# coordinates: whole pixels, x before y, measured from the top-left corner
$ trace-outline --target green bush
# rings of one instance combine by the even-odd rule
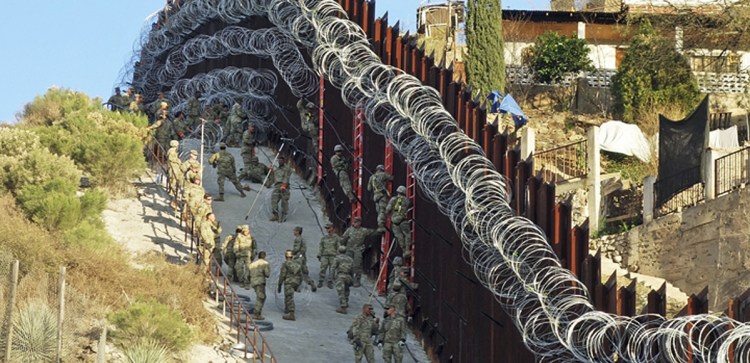
[[[168,306],[153,300],[135,302],[128,307],[110,314],[109,319],[117,328],[113,333],[113,338],[121,344],[146,339],[152,340],[174,352],[182,351],[188,346],[193,338],[193,334],[189,326],[184,322],[179,313]]]
[[[633,38],[629,48],[621,64],[612,80],[612,91],[618,111],[626,122],[636,123],[645,114],[653,112],[654,108],[677,106],[684,112],[691,110],[695,105],[699,96],[699,89],[686,57],[675,50],[673,39],[667,39],[657,34],[648,21],[644,21],[639,28],[638,32]]]
[[[57,320],[55,315],[47,305],[41,302],[33,301],[27,305],[18,310],[18,314],[13,319],[12,362],[35,363],[44,363],[53,362],[56,356],[57,340]]]
[[[169,356],[169,351],[163,346],[157,342],[152,340],[142,340],[125,348],[124,353],[128,363],[165,363],[170,361]]]
[[[28,151],[38,149],[41,147],[39,137],[34,133],[29,131],[8,127],[0,127],[0,156],[12,156],[17,157],[27,153]]]
[[[567,37],[554,32],[546,32],[537,38],[534,45],[531,47],[530,54],[527,60],[528,64],[533,71],[534,79],[538,82],[553,84],[560,82],[567,76],[576,73],[593,69],[592,63],[588,56],[590,51],[585,40],[574,37]]]
[[[7,190],[17,195],[24,187],[31,185],[35,185],[39,186],[44,185],[54,179],[58,179],[62,181],[67,185],[77,186],[80,181],[81,173],[70,158],[53,154],[47,150],[43,149],[34,149],[20,156],[10,156],[0,155],[0,179]]]
[[[27,126],[36,126],[51,125],[59,121],[67,115],[72,112],[84,109],[96,109],[96,105],[92,101],[86,94],[66,89],[56,88],[52,87],[44,95],[38,96],[31,102],[25,105],[21,117],[23,124]]]

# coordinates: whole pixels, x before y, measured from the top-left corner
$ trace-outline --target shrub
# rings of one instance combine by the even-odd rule
[[[23,111],[20,116],[23,124],[27,126],[34,126],[51,125],[59,121],[71,112],[83,109],[94,109],[96,108],[92,101],[86,94],[66,89],[52,87],[44,95],[38,96],[31,102],[25,105]]]
[[[31,150],[39,149],[41,146],[39,138],[35,133],[29,131],[8,127],[0,127],[0,156],[21,156]]]
[[[7,190],[17,195],[25,186],[34,185],[40,186],[48,183],[54,179],[58,179],[67,185],[77,186],[80,181],[81,173],[70,158],[53,154],[45,149],[34,149],[20,156],[0,156],[0,178]]]
[[[679,107],[682,112],[687,112],[695,106],[699,96],[699,91],[696,80],[690,68],[687,58],[675,50],[673,41],[656,34],[648,21],[644,21],[639,28],[638,32],[633,38],[629,48],[617,72],[612,80],[612,91],[618,111],[626,122],[637,122],[644,114],[648,114],[659,108],[675,105]]]
[[[193,335],[189,327],[182,319],[179,313],[168,306],[152,299],[133,303],[128,307],[110,314],[109,319],[117,328],[113,333],[113,337],[122,344],[143,339],[150,339],[172,351],[180,351],[186,348],[192,340]]]
[[[169,362],[169,351],[164,346],[153,340],[149,340],[145,339],[138,342],[125,348],[124,353],[128,363],[164,363]]]
[[[527,60],[528,64],[533,71],[534,79],[538,82],[553,84],[560,82],[567,76],[579,72],[593,69],[592,63],[588,56],[590,51],[585,40],[574,37],[567,37],[554,32],[546,32],[537,38],[531,50]]]
[[[12,358],[15,362],[34,363],[42,363],[53,362],[56,356],[57,340],[57,320],[55,315],[47,305],[38,301],[33,301],[21,308],[13,320],[13,325]]]

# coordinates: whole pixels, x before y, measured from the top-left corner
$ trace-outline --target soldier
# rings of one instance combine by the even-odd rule
[[[188,184],[188,188],[185,189],[185,197],[190,213],[194,215],[194,219],[199,220],[199,219],[195,213],[198,209],[200,203],[204,198],[205,194],[205,190],[201,186],[201,181],[197,175],[193,175],[191,179],[188,179],[192,182]]]
[[[299,258],[303,268],[303,280],[307,282],[313,292],[316,292],[317,288],[314,282],[309,275],[309,270],[307,264],[306,252],[307,252],[306,242],[302,236],[303,230],[302,226],[297,226],[293,229],[293,233],[295,237],[292,250],[293,255],[295,258]]]
[[[158,99],[150,104],[150,112],[155,116],[153,117],[158,117],[159,113],[164,111],[168,112],[171,106],[170,102],[165,96],[164,91],[158,93]]]
[[[200,124],[200,116],[201,112],[200,103],[197,99],[200,97],[199,93],[188,98],[186,106],[186,121],[189,127],[193,128]]]
[[[131,87],[129,87],[125,94],[122,95],[121,102],[121,110],[123,111],[127,111],[129,106],[131,102],[134,98],[134,89]]]
[[[257,144],[255,137],[255,127],[253,123],[249,123],[247,129],[242,136],[241,155],[243,160],[243,164],[246,171],[248,169],[248,165],[251,164],[251,158],[255,156],[255,147]]]
[[[241,106],[238,102],[235,102],[232,107],[228,117],[228,129],[227,144],[234,146],[238,146],[242,137],[242,122],[245,117],[245,114]]]
[[[141,94],[135,94],[135,98],[133,99],[129,105],[129,110],[131,113],[135,113],[140,115],[144,115],[146,113],[146,109],[144,104],[143,103],[143,99]]]
[[[108,108],[109,106],[110,111],[120,111],[123,109],[122,100],[121,90],[120,87],[116,87],[115,90],[115,94],[110,97],[107,102]]]
[[[391,291],[388,295],[386,302],[390,305],[394,306],[398,315],[402,317],[406,318],[409,311],[409,301],[402,283],[399,279],[391,286]]]
[[[300,286],[302,279],[302,268],[299,260],[293,258],[292,250],[286,250],[285,255],[285,261],[282,265],[278,283],[277,292],[281,293],[283,284],[284,291],[285,313],[282,318],[286,320],[296,321],[295,313],[294,293]]]
[[[265,251],[260,251],[258,255],[258,259],[253,262],[248,266],[250,278],[250,284],[254,289],[256,296],[256,302],[254,308],[253,319],[260,320],[266,319],[262,315],[263,306],[266,299],[266,294],[265,290],[266,286],[266,281],[270,276],[270,268],[268,263],[265,259],[266,255]]]
[[[176,200],[178,190],[180,189],[183,182],[183,176],[180,172],[181,162],[178,152],[179,145],[179,141],[175,140],[170,140],[170,148],[167,152],[169,191],[170,194]],[[173,208],[177,207],[175,200],[173,200],[170,204]]]
[[[298,111],[300,115],[301,127],[303,134],[311,138],[313,149],[316,154],[318,149],[318,137],[319,135],[318,126],[315,120],[313,112],[316,108],[314,103],[305,101],[304,99],[300,99],[297,103]]]
[[[172,122],[166,113],[161,115],[159,119],[153,124],[148,127],[149,130],[154,130],[154,137],[159,144],[162,148],[167,146],[170,140],[175,139],[175,135]],[[160,147],[157,155],[162,158],[161,148]]]
[[[200,169],[201,165],[198,159],[198,151],[194,149],[190,150],[188,159],[184,162],[183,162],[181,167],[181,171],[185,174],[186,180],[190,181],[195,175],[200,179],[202,175]]]
[[[400,185],[397,189],[397,195],[392,197],[386,207],[386,214],[390,215],[391,221],[391,226],[394,236],[397,240],[401,248],[404,259],[408,259],[411,255],[411,225],[407,215],[408,211],[411,206],[411,201],[405,196],[406,192],[406,188]]]
[[[219,197],[215,201],[224,201],[224,186],[225,178],[228,178],[239,192],[241,197],[247,197],[243,190],[244,189],[250,189],[242,186],[236,174],[234,157],[226,150],[226,144],[222,143],[220,145],[220,152],[213,155],[209,158],[209,162],[214,168],[218,167],[217,182],[219,189]]]
[[[272,205],[273,215],[269,221],[275,221],[284,222],[286,219],[288,211],[288,203],[290,195],[289,186],[289,182],[292,171],[291,167],[285,164],[285,157],[281,155],[278,156],[279,167],[273,171],[273,183],[274,189],[272,195]],[[281,211],[279,211],[278,203],[281,202]]]
[[[210,212],[212,212],[212,203],[213,199],[211,195],[207,193],[204,193],[201,201],[196,200],[194,203],[194,214],[196,217],[196,225],[199,231],[205,221],[205,215]]]
[[[253,260],[256,250],[256,244],[250,233],[249,225],[242,225],[238,227],[242,230],[241,231],[234,240],[233,249],[235,256],[235,261],[234,270],[237,274],[236,276],[242,287],[246,287],[249,282],[248,277],[249,266]]]
[[[173,127],[176,134],[177,139],[180,140],[184,139],[186,135],[190,132],[185,122],[184,113],[180,111],[176,115],[173,121]],[[163,103],[162,105],[167,105]]]
[[[334,147],[335,155],[331,156],[330,162],[333,170],[339,180],[342,189],[350,202],[355,202],[355,197],[352,191],[352,185],[348,174],[349,162],[343,155],[344,149],[342,145],[337,145]]]
[[[240,282],[238,273],[236,269],[236,256],[234,252],[234,241],[242,232],[241,226],[237,226],[236,230],[234,235],[230,235],[225,238],[222,244],[223,260],[226,263],[230,270],[228,278],[231,282]]]
[[[205,215],[205,219],[207,223],[203,223],[200,229],[200,234],[201,240],[203,247],[200,263],[208,265],[210,260],[210,258],[215,246],[214,242],[216,237],[215,230],[213,227],[213,225],[216,220],[214,213],[209,212]]]
[[[387,312],[387,316],[382,323],[378,336],[378,347],[382,349],[384,361],[387,363],[401,363],[403,359],[403,349],[405,345],[407,328],[404,318],[398,315],[396,309],[393,305],[386,306]]]
[[[383,165],[378,165],[374,174],[369,178],[367,186],[368,191],[372,192],[377,214],[378,231],[385,232],[385,222],[386,220],[385,211],[390,195],[387,188],[388,181],[392,181],[394,177],[390,174],[384,172],[385,169]]]
[[[363,309],[363,313],[355,318],[347,334],[354,348],[355,362],[360,363],[364,354],[368,363],[375,363],[372,337],[378,334],[378,328],[379,320],[374,316],[373,307],[369,304],[364,304]]]
[[[353,287],[361,287],[361,276],[363,272],[363,254],[366,248],[365,246],[365,242],[369,237],[378,233],[375,229],[365,228],[361,226],[361,217],[355,217],[352,221],[352,225],[346,230],[342,236],[344,245],[346,245],[348,254],[353,260]]]
[[[332,268],[336,276],[336,284],[335,282],[336,289],[339,299],[339,307],[335,311],[342,314],[347,314],[348,301],[349,299],[350,287],[352,283],[352,278],[353,262],[352,258],[347,255],[347,247],[343,244],[338,247],[338,254],[335,258]]]
[[[390,278],[389,276],[388,286],[393,286],[394,282],[398,280],[401,276],[402,268],[403,264],[403,260],[401,256],[397,256],[393,258],[393,263],[392,261],[393,269],[392,267]]]
[[[257,156],[252,156],[249,161],[249,164],[245,164],[245,169],[243,174],[243,178],[249,180],[254,183],[262,183],[266,180],[266,185],[264,186],[270,187],[270,180],[267,180],[266,177],[270,171],[269,167],[262,163],[260,163]]]
[[[329,222],[325,226],[327,235],[322,237],[320,243],[319,251],[317,256],[320,262],[320,273],[319,277],[318,288],[322,287],[324,281],[329,274],[330,278],[327,282],[327,288],[333,288],[334,271],[332,270],[330,274],[327,273],[329,268],[333,266],[334,260],[339,246],[342,245],[342,238],[334,233],[333,224]]]

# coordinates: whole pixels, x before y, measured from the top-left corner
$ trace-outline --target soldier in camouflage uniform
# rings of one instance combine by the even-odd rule
[[[378,346],[382,348],[384,361],[387,363],[401,363],[403,359],[403,351],[406,340],[406,330],[407,332],[406,322],[403,317],[398,315],[396,309],[393,305],[386,306],[388,316],[383,321],[378,334]]]
[[[363,309],[363,313],[356,318],[349,329],[347,334],[354,348],[355,362],[360,363],[364,354],[368,363],[375,363],[372,337],[378,334],[379,329],[378,325],[379,321],[374,315],[373,307],[369,304],[364,304]]]
[[[200,161],[198,159],[198,151],[194,149],[190,150],[188,159],[182,163],[181,168],[182,173],[185,175],[185,180],[191,181],[193,177],[197,177],[200,179],[202,175],[200,167],[201,167]]]
[[[409,302],[405,290],[401,281],[397,280],[391,287],[391,290],[387,296],[386,303],[395,307],[398,315],[404,317],[406,320],[409,309]]]
[[[120,111],[124,109],[122,101],[123,101],[120,87],[116,87],[115,90],[115,94],[110,97],[107,102],[107,103],[109,107],[110,111]]]
[[[237,226],[236,230],[234,235],[230,235],[225,238],[222,244],[222,250],[223,260],[228,266],[230,271],[227,277],[231,282],[239,282],[239,274],[236,270],[236,256],[234,252],[234,242],[238,235],[242,234],[242,230],[241,226]]]
[[[131,87],[129,87],[125,94],[122,95],[121,100],[121,104],[122,108],[120,109],[124,112],[127,112],[130,104],[133,99],[134,101],[134,89]]]
[[[336,279],[335,285],[339,300],[339,306],[335,311],[342,314],[347,314],[348,301],[349,299],[350,287],[352,283],[352,278],[353,262],[352,258],[347,255],[347,247],[343,244],[338,247],[338,254],[335,258],[332,268],[335,273]]]
[[[383,165],[378,165],[375,173],[368,179],[367,190],[372,193],[375,204],[377,215],[378,231],[385,231],[385,224],[386,218],[385,211],[390,195],[387,188],[387,183],[394,180],[392,174],[385,173],[385,169]]]
[[[164,111],[164,110],[168,111],[171,107],[171,103],[165,96],[164,92],[159,92],[157,101],[152,102],[149,106],[149,111],[155,118],[158,117],[159,113]]]
[[[199,185],[201,184],[200,180],[197,175],[191,175],[190,183],[186,183],[185,194],[185,200],[188,206],[190,214],[193,214],[195,219],[198,219],[195,215],[200,203],[204,199],[205,193],[204,189]]]
[[[262,315],[262,311],[266,298],[266,281],[270,276],[270,268],[268,263],[265,259],[266,255],[265,251],[260,251],[258,255],[258,259],[254,261],[248,266],[250,278],[250,284],[254,289],[256,296],[256,302],[254,308],[253,319],[260,320],[266,319]]]
[[[285,255],[285,262],[282,264],[277,287],[277,292],[281,293],[283,285],[284,292],[285,314],[282,318],[285,320],[296,320],[295,314],[294,293],[299,287],[302,281],[302,267],[299,259],[294,259],[291,250],[286,250]]]
[[[320,262],[320,273],[319,277],[318,288],[322,287],[327,275],[329,276],[327,283],[327,288],[333,288],[334,271],[328,272],[329,268],[333,266],[335,257],[339,246],[344,244],[343,243],[342,237],[336,234],[331,223],[327,223],[325,227],[327,235],[322,237],[320,243],[319,251],[317,256]]]
[[[224,186],[225,178],[229,179],[240,193],[240,196],[244,198],[246,195],[243,190],[243,188],[236,174],[234,157],[226,150],[226,144],[222,143],[220,145],[220,152],[213,155],[209,158],[209,163],[216,168],[218,167],[217,180],[219,191],[219,198],[215,199],[218,201],[224,201]]]
[[[163,114],[154,124],[148,126],[147,130],[150,131],[154,130],[154,138],[157,142],[159,146],[155,146],[155,153],[160,160],[165,157],[166,148],[171,140],[175,138],[174,135],[172,122],[171,122],[166,114]]]
[[[170,148],[167,152],[168,178],[169,188],[169,193],[173,199],[171,205],[174,209],[177,203],[173,200],[177,198],[177,191],[182,188],[183,176],[180,171],[181,167],[181,161],[178,154],[179,142],[176,140],[170,140]]]
[[[203,223],[200,229],[200,235],[203,248],[202,251],[200,263],[205,265],[209,265],[210,258],[215,246],[215,242],[216,234],[213,225],[216,220],[214,213],[207,213],[205,216],[206,223]]]
[[[355,217],[352,221],[352,225],[346,230],[342,236],[344,245],[346,245],[348,254],[353,260],[353,287],[361,287],[361,278],[363,271],[363,254],[366,248],[365,242],[369,237],[378,233],[375,229],[365,228],[361,226],[361,217]]]
[[[233,245],[233,251],[235,255],[235,261],[234,270],[237,274],[236,276],[243,287],[246,287],[248,283],[247,274],[249,270],[249,266],[253,260],[256,250],[256,243],[250,233],[249,225],[240,225],[241,233],[236,236]]]
[[[302,226],[296,226],[293,231],[295,237],[292,250],[293,255],[301,261],[303,269],[303,280],[308,283],[311,288],[313,292],[316,292],[317,288],[314,282],[309,275],[309,270],[307,266],[307,259],[306,255],[307,249],[306,242],[302,236],[303,230]]]
[[[279,167],[273,171],[273,185],[274,189],[272,195],[272,205],[273,215],[269,221],[275,221],[284,222],[286,219],[288,211],[288,203],[290,195],[289,186],[289,182],[292,171],[291,167],[285,164],[285,157],[281,155],[278,156]],[[281,202],[281,211],[279,211],[279,202]]]
[[[355,197],[352,191],[352,184],[348,173],[350,165],[348,160],[343,156],[344,149],[342,145],[336,145],[334,148],[335,154],[331,157],[330,161],[332,168],[340,183],[342,189],[350,202],[355,202]]]
[[[195,207],[194,212],[195,220],[197,228],[199,231],[205,221],[205,216],[210,212],[212,212],[212,202],[213,200],[211,195],[207,193],[203,193],[202,201],[198,202],[198,201],[194,202]]]
[[[241,155],[243,160],[244,169],[247,171],[251,163],[251,159],[255,156],[255,147],[257,143],[255,136],[255,127],[253,123],[249,123],[246,131],[242,135]]]
[[[194,129],[201,123],[200,119],[201,111],[200,103],[198,99],[199,95],[195,95],[188,98],[186,108],[186,122],[189,128]]]
[[[134,99],[131,102],[129,106],[129,112],[141,115],[145,115],[146,111],[146,107],[143,103],[143,99],[141,94],[136,94]]]
[[[260,163],[257,156],[252,156],[250,159],[249,164],[245,164],[245,169],[243,174],[243,178],[249,180],[254,183],[261,183],[266,181],[265,187],[271,187],[271,180],[266,178],[270,170],[270,168],[264,164]]]
[[[386,207],[386,214],[390,215],[391,221],[391,226],[394,236],[397,240],[402,250],[404,259],[408,259],[411,255],[411,225],[407,215],[408,211],[411,206],[411,201],[405,196],[406,192],[406,188],[400,185],[397,189],[397,195],[392,197]]]
[[[245,117],[245,114],[241,106],[238,102],[235,102],[232,107],[228,117],[227,144],[234,146],[238,146],[242,137],[242,122]]]
[[[175,117],[173,121],[173,127],[176,134],[176,139],[180,140],[184,139],[186,135],[188,135],[189,131],[185,120],[183,112],[178,112]]]
[[[315,116],[313,112],[316,108],[314,103],[305,101],[304,99],[300,99],[297,103],[298,112],[300,113],[301,129],[304,135],[311,138],[313,151],[317,157],[319,131],[318,125],[315,121]]]

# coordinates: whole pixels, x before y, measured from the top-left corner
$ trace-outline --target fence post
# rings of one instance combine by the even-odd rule
[[[521,160],[527,161],[531,157],[535,150],[535,129],[528,127],[522,128],[521,137]]]
[[[58,363],[62,362],[62,335],[64,317],[65,303],[65,283],[66,267],[62,266],[60,269],[59,286],[59,304],[57,332],[57,345],[56,362]]]
[[[655,202],[654,197],[654,185],[656,180],[656,176],[646,176],[643,181],[643,220],[645,224],[652,221],[654,217]]]
[[[11,356],[13,325],[12,325],[16,299],[19,274],[19,260],[15,260],[12,265],[10,293],[7,309],[8,311],[7,318],[7,330],[6,335],[5,358],[5,362],[10,362]]]
[[[587,201],[589,216],[589,237],[599,231],[599,226],[601,198],[601,181],[600,148],[599,127],[595,126],[588,129],[587,146],[587,165],[588,169],[587,178]]]
[[[715,199],[716,195],[716,184],[717,180],[716,175],[716,161],[718,154],[715,150],[708,149],[705,154],[704,171],[704,187],[705,199],[706,201]]]

